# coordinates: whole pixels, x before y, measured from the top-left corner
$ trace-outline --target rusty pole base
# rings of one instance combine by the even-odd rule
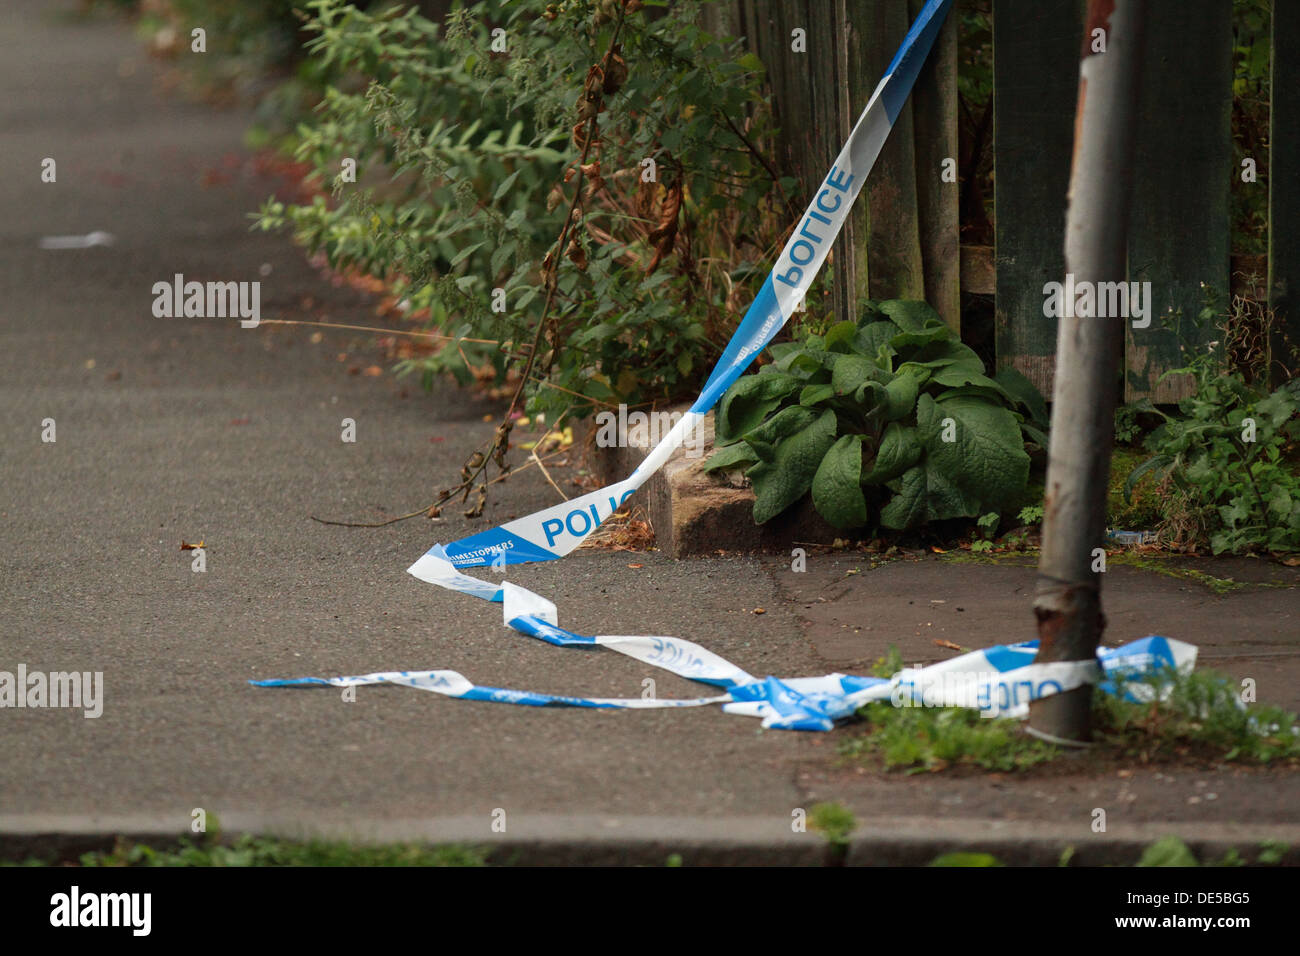
[[[1084,749],[1094,746],[1091,736],[1091,700],[1094,685],[1087,684],[1073,690],[1035,700],[1030,705],[1030,717],[1024,728],[1026,732],[1034,737],[1059,746]]]

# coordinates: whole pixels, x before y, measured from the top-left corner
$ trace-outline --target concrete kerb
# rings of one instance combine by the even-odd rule
[[[1286,845],[1282,863],[1300,866],[1300,825],[1294,824],[1162,823],[1112,827],[1107,833],[1094,833],[1085,825],[1034,822],[908,817],[875,819],[862,824],[851,839],[847,853],[835,854],[820,833],[791,833],[789,819],[777,817],[707,818],[511,815],[508,833],[493,833],[486,816],[306,822],[297,816],[221,814],[222,843],[246,833],[292,840],[319,839],[365,845],[396,843],[473,845],[485,849],[490,863],[513,865],[664,865],[675,856],[685,865],[872,866],[924,866],[946,852],[989,853],[1006,865],[1056,866],[1068,848],[1072,848],[1071,866],[1133,865],[1156,840],[1172,835],[1181,837],[1201,862],[1218,860],[1234,848],[1245,860],[1254,861],[1263,842]],[[0,858],[17,861],[31,856],[74,859],[83,852],[110,849],[119,838],[164,848],[193,833],[171,821],[141,815],[116,817],[36,814],[0,816]]]
[[[817,514],[807,499],[760,527],[753,522],[754,491],[740,471],[708,474],[702,468],[714,449],[714,412],[710,412],[701,427],[701,451],[692,457],[684,447],[676,450],[663,467],[646,481],[633,502],[642,506],[655,533],[655,547],[672,558],[715,553],[719,549],[738,551],[787,551],[794,542],[832,543],[840,534]],[[645,458],[653,446],[646,429],[618,428],[616,447],[602,447],[595,441],[599,428],[589,419],[583,440],[588,449],[593,470],[602,485],[626,478]],[[687,411],[689,404],[665,409],[670,414]]]

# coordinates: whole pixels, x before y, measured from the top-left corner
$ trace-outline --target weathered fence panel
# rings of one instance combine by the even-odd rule
[[[1148,328],[1127,328],[1124,396],[1171,403],[1187,393],[1189,380],[1161,375],[1186,363],[1176,335],[1161,328],[1163,314],[1182,311],[1184,338],[1204,343],[1190,323],[1203,306],[1202,282],[1224,297],[1230,292],[1232,145],[1232,0],[1153,0],[1143,66],[1128,264],[1130,282],[1151,282]],[[1015,367],[1051,395],[1057,321],[1044,315],[1044,285],[1065,279],[1064,227],[1083,26],[1083,0],[998,0],[994,3],[995,341],[998,367]],[[928,299],[953,328],[960,329],[961,251],[957,184],[941,182],[943,160],[957,157],[957,12],[948,22],[868,181],[866,192],[832,252],[830,303],[809,303],[817,311],[850,318],[862,298],[915,297]],[[800,180],[802,195],[790,199],[799,208],[824,174],[923,0],[734,0],[716,25],[744,36],[765,64],[782,139],[779,165]],[[1274,13],[1269,269],[1270,304],[1283,316],[1292,340],[1300,343],[1300,230],[1287,228],[1300,214],[1300,3],[1277,3]],[[795,29],[805,30],[806,53],[791,49]]]
[[[952,17],[942,32],[914,94],[925,110],[924,126],[914,126],[912,102],[904,107],[867,183],[865,194],[832,250],[831,310],[838,319],[855,316],[857,302],[865,298],[928,298],[954,328],[959,328],[958,184],[939,182],[941,159],[956,155],[956,20]],[[776,120],[783,132],[781,166],[801,181],[803,194],[791,200],[800,208],[824,176],[922,4],[914,0],[741,0],[735,7],[739,30],[766,66]],[[805,30],[806,53],[792,50],[793,30]]]
[[[957,161],[959,154],[957,125],[958,15],[955,10],[948,18],[938,36],[926,67],[919,76],[912,98],[915,105],[914,130],[919,230],[923,264],[924,296],[951,328],[960,332],[960,185],[957,181],[945,182],[942,177],[943,165],[947,160]],[[924,0],[911,0],[910,13],[914,19],[924,6]]]
[[[1140,329],[1127,322],[1125,401],[1148,395],[1156,403],[1176,402],[1195,387],[1189,376],[1161,377],[1166,371],[1186,365],[1187,356],[1180,352],[1178,335],[1161,327],[1161,314],[1182,312],[1181,337],[1193,348],[1213,339],[1213,329],[1198,332],[1191,322],[1206,304],[1202,284],[1226,298],[1229,290],[1232,78],[1232,0],[1148,0],[1148,23],[1141,77],[1128,260],[1130,282],[1151,282],[1150,325]]]
[[[1046,396],[1052,394],[1057,322],[1043,316],[1045,283],[1061,281],[1065,273],[1064,232],[1083,21],[1080,0],[1042,0],[1031,6],[996,1],[993,8],[995,169],[996,352],[999,367],[1014,367],[1033,381]]]

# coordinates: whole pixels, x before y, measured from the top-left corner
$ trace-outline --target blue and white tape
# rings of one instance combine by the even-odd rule
[[[1035,664],[1036,642],[989,648],[920,669],[906,669],[888,679],[840,674],[784,679],[755,676],[693,642],[666,636],[583,636],[559,627],[555,604],[508,581],[498,585],[465,575],[459,568],[555,560],[573,551],[684,444],[715,404],[794,313],[822,265],[901,110],[951,6],[953,0],[928,0],[909,32],[694,404],[628,478],[615,484],[447,545],[436,544],[407,570],[417,578],[460,593],[503,604],[505,625],[520,633],[560,646],[601,646],[722,691],[721,695],[687,699],[587,698],[478,686],[456,671],[389,671],[353,677],[255,681],[258,686],[355,686],[389,683],[433,691],[450,697],[525,705],[631,709],[695,706],[720,703],[727,713],[761,718],[764,727],[825,731],[869,701],[889,700],[898,706],[971,706],[990,716],[1024,717],[1030,701],[1094,682],[1104,675],[1103,687],[1115,693],[1118,677],[1157,673],[1164,667],[1189,668],[1195,661],[1196,648],[1160,637],[1150,637],[1116,649],[1099,651],[1097,661]]]
[[[848,214],[912,88],[952,4],[952,0],[929,0],[914,22],[829,171],[731,339],[696,401],[629,477],[621,482],[432,550],[458,568],[555,560],[573,551],[684,444],[724,393],[782,328],[804,298],[847,219]],[[432,583],[432,566],[422,558],[409,568],[410,574]]]
[[[257,686],[319,686],[348,687],[387,683],[418,688],[461,699],[509,703],[527,706],[563,706],[612,709],[676,708],[721,704],[726,713],[761,718],[764,728],[827,731],[871,701],[891,701],[895,706],[975,707],[986,717],[1025,718],[1031,701],[1101,680],[1103,690],[1123,693],[1129,699],[1147,699],[1156,689],[1133,679],[1193,668],[1196,647],[1155,635],[1114,649],[1098,649],[1096,662],[1033,663],[1038,642],[991,647],[919,669],[903,669],[889,679],[833,673],[819,677],[785,678],[757,677],[694,642],[669,636],[585,636],[559,627],[556,605],[542,596],[506,581],[499,587],[504,623],[515,631],[560,647],[605,647],[685,678],[721,689],[721,695],[682,699],[577,697],[475,685],[460,673],[448,670],[383,672],[349,677],[254,681]],[[445,558],[433,557],[441,566],[438,582],[452,590],[483,592],[482,583],[458,572]]]

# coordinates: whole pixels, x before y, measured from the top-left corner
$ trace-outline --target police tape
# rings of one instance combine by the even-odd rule
[[[690,437],[706,415],[762,349],[773,339],[803,300],[840,230],[913,86],[952,4],[952,0],[928,0],[907,34],[844,145],[724,351],[696,401],[626,480],[452,543],[432,547],[428,554],[447,559],[458,568],[555,560],[573,551],[622,505]],[[421,557],[408,570],[413,576],[433,583],[434,564]]]
[[[624,481],[447,545],[435,544],[407,570],[417,578],[460,593],[503,604],[505,623],[515,631],[561,647],[606,647],[648,664],[725,691],[717,696],[683,699],[573,697],[475,685],[455,670],[392,671],[349,677],[251,681],[258,686],[358,686],[388,683],[428,690],[455,698],[527,705],[625,709],[691,707],[722,703],[724,712],[760,718],[766,728],[826,731],[868,702],[887,700],[898,706],[973,706],[988,716],[1025,717],[1030,701],[1098,681],[1108,692],[1134,695],[1129,677],[1157,675],[1167,668],[1185,669],[1195,663],[1195,647],[1161,637],[1149,637],[1112,650],[1099,650],[1097,661],[1033,663],[1037,642],[992,647],[920,669],[906,669],[888,679],[834,673],[818,677],[758,678],[693,642],[665,636],[585,636],[560,628],[554,603],[506,581],[498,585],[463,574],[459,568],[555,560],[571,552],[622,505],[683,444],[758,353],[775,337],[808,292],[905,102],[953,1],[927,0],[836,159],[691,408]]]
[[[504,623],[517,632],[560,647],[605,647],[684,678],[722,689],[721,695],[692,698],[590,698],[475,685],[460,673],[449,670],[381,672],[358,676],[250,681],[262,687],[316,686],[351,687],[386,683],[428,690],[455,698],[533,706],[563,706],[605,709],[634,709],[695,707],[721,703],[724,713],[761,718],[763,728],[826,731],[870,702],[887,701],[898,707],[971,707],[987,717],[1025,718],[1032,701],[1097,682],[1104,691],[1137,702],[1159,695],[1161,679],[1193,669],[1198,649],[1191,645],[1155,635],[1114,648],[1098,648],[1096,661],[1036,663],[1037,641],[990,647],[922,668],[905,668],[888,678],[831,673],[820,677],[759,678],[694,642],[669,636],[580,635],[559,626],[556,604],[538,594],[505,581],[499,587]],[[459,573],[445,558],[434,558],[445,567],[439,582],[447,588],[488,597],[481,581]]]

